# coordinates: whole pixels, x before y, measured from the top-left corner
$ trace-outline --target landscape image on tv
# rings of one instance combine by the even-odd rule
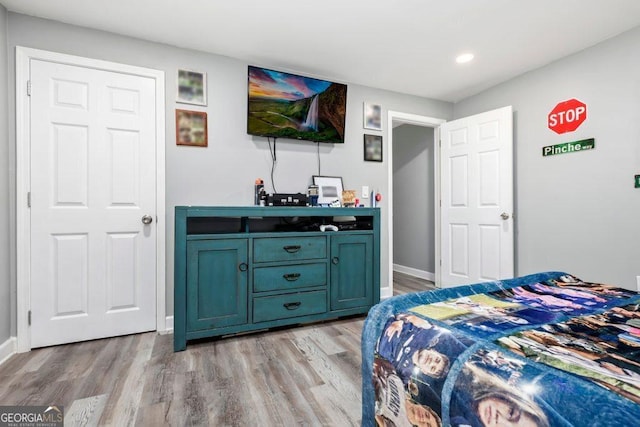
[[[346,108],[346,85],[257,67],[248,66],[248,105],[247,128],[248,134],[261,136],[307,140],[319,142],[344,143],[344,135]]]

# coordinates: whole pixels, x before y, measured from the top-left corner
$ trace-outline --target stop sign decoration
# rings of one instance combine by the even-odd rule
[[[559,134],[575,131],[585,120],[587,116],[587,105],[576,99],[572,99],[558,103],[548,115],[548,128]]]

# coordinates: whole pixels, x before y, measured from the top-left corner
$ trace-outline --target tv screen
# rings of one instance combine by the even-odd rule
[[[247,129],[248,134],[269,137],[285,138],[334,143],[344,143],[347,85],[257,67],[248,66],[248,106]]]

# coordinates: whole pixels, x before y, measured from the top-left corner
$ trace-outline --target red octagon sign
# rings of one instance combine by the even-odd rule
[[[585,120],[587,116],[587,105],[576,99],[572,99],[558,103],[548,115],[548,128],[559,134],[575,131]]]

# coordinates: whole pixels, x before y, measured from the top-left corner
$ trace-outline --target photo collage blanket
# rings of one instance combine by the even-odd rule
[[[506,281],[492,289],[489,285],[486,292],[464,294],[417,305],[408,304],[400,311],[388,313],[375,342],[362,345],[374,351],[369,381],[373,390],[373,421],[363,419],[363,425],[396,426],[531,426],[632,425],[640,419],[640,296],[635,292],[602,284],[584,282],[571,274],[559,274],[511,287]]]

